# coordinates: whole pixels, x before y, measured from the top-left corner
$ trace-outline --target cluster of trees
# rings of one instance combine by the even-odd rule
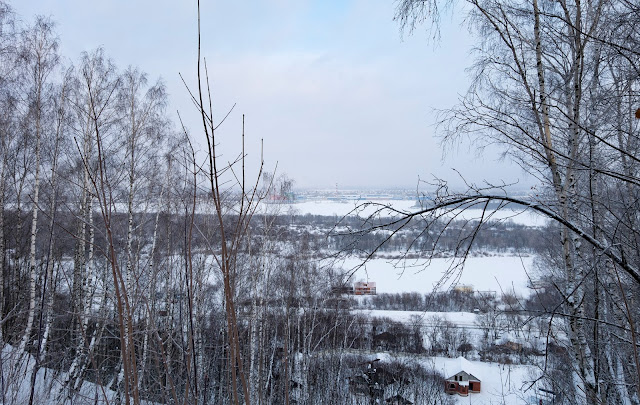
[[[2,2],[0,6],[0,39],[2,46],[0,93],[0,240],[2,341],[16,345],[18,353],[30,352],[36,359],[33,380],[39,366],[48,359],[53,338],[60,339],[60,329],[54,328],[55,316],[66,316],[65,337],[70,361],[61,363],[67,372],[65,387],[76,388],[94,357],[95,345],[103,335],[118,330],[122,355],[112,366],[119,371],[108,385],[117,386],[124,379],[135,379],[134,325],[148,318],[149,306],[141,299],[159,283],[155,255],[159,215],[155,216],[154,238],[141,237],[149,228],[148,223],[134,221],[134,212],[143,212],[153,204],[168,206],[166,184],[175,170],[166,170],[174,157],[167,154],[167,139],[172,130],[164,114],[166,95],[162,82],[150,84],[144,73],[133,67],[120,71],[101,50],[83,54],[77,65],[63,66],[58,53],[58,42],[52,21],[39,16],[29,27],[19,24],[8,5]],[[146,348],[141,351],[144,365]]]
[[[378,359],[370,360],[363,356],[351,356],[348,360],[351,366],[351,375],[349,379],[349,391],[357,395],[355,404],[388,403],[398,404],[417,403],[434,403],[446,405],[454,404],[455,400],[444,393],[443,386],[445,377],[436,370],[427,368],[415,361],[393,359],[389,361],[382,361]],[[407,400],[411,397],[415,402]],[[346,398],[342,398],[343,404]]]
[[[315,242],[318,247],[325,245],[330,249],[350,254],[375,251],[381,254],[403,252],[409,257],[420,257],[426,254],[448,256],[457,249],[461,249],[461,237],[478,228],[478,219],[468,220],[460,217],[459,213],[449,213],[433,220],[426,230],[423,221],[419,218],[413,218],[406,223],[394,220],[405,217],[406,213],[383,210],[385,217],[377,218],[370,216],[365,218],[369,229],[378,228],[370,232],[353,232],[354,229],[360,229],[363,218],[356,215],[341,218],[321,217],[307,215],[296,218],[297,224],[315,227],[330,234],[326,241],[320,240]],[[474,251],[488,251],[497,253],[514,252],[531,253],[543,248],[546,244],[545,231],[540,228],[527,226],[507,221],[494,220],[477,230],[473,244],[462,240],[464,247]],[[339,221],[339,227],[335,227],[336,221]]]
[[[406,252],[407,256],[419,258],[431,253],[436,249],[442,257],[450,257],[458,246],[460,236],[477,227],[477,220],[467,220],[455,217],[437,220],[426,233],[422,221],[415,219],[401,229],[399,224],[382,231],[353,235],[352,230],[361,226],[362,218],[355,215],[348,215],[342,218],[335,216],[307,215],[296,215],[295,206],[291,211],[280,210],[280,216],[268,215],[258,212],[254,217],[272,222],[274,227],[278,227],[285,238],[290,239],[304,238],[311,249],[317,253],[318,257],[326,256],[328,252],[340,251],[346,254],[362,254],[375,249],[379,256],[397,257],[400,252]],[[518,253],[529,254],[546,251],[548,243],[547,231],[541,227],[533,227],[506,221],[492,221],[492,223],[478,230],[473,245],[468,247],[475,253],[486,252],[490,254]],[[379,224],[387,223],[382,219],[378,219]],[[340,222],[340,227],[336,227],[336,222]],[[388,238],[396,230],[392,239]]]
[[[496,299],[496,292],[469,292],[452,289],[448,291],[435,291],[424,295],[416,292],[394,293],[383,293],[372,296],[363,296],[360,300],[355,302],[357,306],[370,309],[385,310],[414,311],[445,312],[472,312],[476,310],[481,312],[485,312],[501,304],[503,301]]]
[[[504,300],[495,300],[492,304],[476,314],[474,323],[460,324],[453,321],[461,309],[442,308],[436,312],[451,313],[448,320],[446,316],[435,314],[430,315],[418,314],[412,315],[409,321],[404,323],[387,318],[375,318],[371,320],[371,350],[385,350],[389,351],[455,357],[459,356],[505,363],[533,364],[538,365],[542,351],[539,343],[542,335],[551,334],[550,342],[563,341],[555,336],[555,325],[550,325],[550,316],[541,316],[539,311],[532,312],[520,309],[526,306],[526,302],[519,302],[514,308],[506,304]],[[367,308],[382,309],[390,309],[377,307],[365,304]],[[424,308],[416,308],[415,311],[424,311]]]
[[[166,113],[167,97],[162,81],[153,82],[136,67],[118,68],[101,49],[83,54],[75,64],[63,64],[53,21],[38,16],[31,25],[22,25],[5,2],[0,3],[0,326],[0,394],[2,403],[213,403],[343,403],[357,395],[349,390],[348,378],[353,376],[349,351],[371,349],[371,327],[363,317],[351,313],[346,301],[328,299],[335,273],[316,265],[313,238],[295,233],[273,203],[256,216],[257,203],[270,195],[291,193],[291,180],[266,174],[250,185],[241,167],[245,152],[229,164],[218,161],[215,115],[205,107],[204,78],[191,94],[201,116],[208,147],[201,156],[193,149],[186,130],[177,131]],[[428,372],[412,365],[413,383],[401,385],[416,398],[431,395],[419,379]],[[431,388],[442,385],[433,375]]]
[[[639,5],[629,0],[489,1],[467,0],[468,23],[479,33],[474,85],[455,108],[442,113],[445,139],[456,143],[466,135],[480,142],[497,143],[541,184],[530,201],[511,196],[500,187],[471,185],[465,193],[453,193],[441,182],[434,199],[422,199],[424,207],[410,214],[383,206],[367,219],[344,217],[334,236],[323,242],[311,235],[302,237],[277,215],[254,216],[258,202],[271,194],[287,196],[292,185],[269,176],[264,188],[245,178],[244,151],[233,161],[221,163],[205,69],[198,58],[198,88],[190,93],[201,117],[207,146],[203,160],[192,147],[186,130],[177,132],[166,114],[167,95],[161,82],[152,83],[138,68],[119,69],[100,49],[82,55],[75,65],[62,64],[53,22],[43,17],[23,27],[4,1],[0,5],[0,342],[13,346],[11,361],[2,354],[2,403],[33,403],[43,394],[62,402],[82,402],[83,384],[95,382],[95,401],[212,403],[342,403],[348,395],[347,351],[368,346],[369,324],[349,312],[343,300],[326,301],[334,275],[313,264],[314,248],[374,254],[383,248],[457,257],[454,272],[474,248],[513,249],[535,246],[554,292],[553,300],[539,299],[530,305],[558,320],[568,343],[564,350],[548,350],[550,366],[542,368],[544,382],[554,391],[561,380],[575,390],[562,398],[568,403],[640,403],[639,302],[640,287],[639,180],[640,53]],[[547,231],[520,229],[514,239],[514,226],[487,221],[491,212],[511,204],[525,205],[554,221]],[[447,0],[400,0],[397,18],[409,28],[426,19],[436,24]],[[466,208],[482,208],[486,214],[479,221],[455,222],[450,215]],[[45,367],[57,375],[51,387],[37,387],[39,370]],[[417,350],[423,346],[412,328],[406,341]],[[450,350],[466,351],[464,338]]]
[[[203,119],[208,145],[203,159],[192,147],[186,130],[177,132],[166,112],[167,96],[162,81],[150,82],[146,74],[134,67],[119,70],[102,49],[83,54],[75,64],[62,64],[53,21],[39,16],[30,26],[21,24],[7,3],[0,2],[0,340],[4,348],[1,359],[1,403],[67,403],[98,402],[141,403],[146,400],[162,403],[290,403],[296,381],[298,401],[318,404],[329,392],[344,392],[347,380],[334,378],[345,350],[358,344],[363,334],[354,318],[339,303],[325,303],[330,284],[326,273],[311,262],[308,244],[303,240],[286,240],[281,228],[274,226],[277,214],[252,218],[259,201],[273,188],[289,191],[292,183],[266,176],[266,185],[248,185],[243,171],[234,172],[234,163],[218,166],[212,116],[203,107],[202,89],[192,93]],[[325,353],[322,362],[336,366],[328,371],[319,370],[311,353]],[[239,181],[232,187],[224,176],[232,176]],[[44,369],[53,375],[42,382]]]
[[[542,269],[551,277],[553,286],[562,297],[561,304],[545,305],[545,311],[563,319],[575,396],[565,397],[572,403],[614,403],[631,404],[640,402],[640,357],[638,351],[638,296],[640,285],[640,261],[638,215],[639,176],[640,56],[639,6],[637,2],[622,0],[561,0],[555,1],[467,0],[463,7],[469,27],[478,35],[473,85],[456,106],[442,112],[441,127],[445,142],[458,142],[467,138],[481,146],[487,144],[502,144],[506,153],[541,184],[528,202],[510,194],[501,186],[469,184],[468,191],[453,193],[443,181],[434,200],[425,200],[423,208],[409,214],[394,212],[388,207],[381,206],[377,216],[368,218],[357,235],[389,228],[393,234],[416,219],[422,221],[425,232],[433,227],[438,234],[443,234],[437,221],[456,209],[481,208],[488,218],[492,212],[512,204],[521,204],[551,219]],[[411,29],[424,22],[437,30],[441,12],[453,3],[439,0],[403,0],[398,2],[397,17],[404,27]],[[482,220],[459,235],[455,250],[460,260],[451,270],[458,270],[486,221]],[[379,222],[380,213],[396,215],[390,220]],[[553,384],[551,372],[544,375],[548,384]]]

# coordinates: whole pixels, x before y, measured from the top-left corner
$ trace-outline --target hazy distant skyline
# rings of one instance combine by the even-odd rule
[[[243,113],[246,117],[247,148],[250,160],[260,159],[260,139],[264,139],[264,156],[269,170],[278,162],[278,173],[286,173],[302,188],[361,187],[415,187],[419,178],[430,179],[434,175],[458,181],[454,167],[470,181],[512,181],[524,176],[517,166],[495,162],[495,154],[480,160],[464,145],[444,161],[435,134],[433,109],[451,107],[470,82],[464,70],[473,62],[470,56],[472,40],[458,21],[445,18],[441,41],[434,44],[425,28],[420,28],[412,35],[401,35],[399,24],[393,21],[395,6],[394,0],[313,0],[264,0],[238,2],[202,1],[203,53],[208,61],[218,119],[235,103],[235,110],[221,129],[223,151],[230,156],[236,154]],[[202,143],[197,119],[178,74],[182,74],[190,85],[195,83],[197,19],[195,1],[145,0],[108,0],[97,2],[74,0],[14,0],[9,3],[24,21],[31,22],[35,14],[50,16],[57,24],[62,56],[75,63],[82,52],[102,46],[121,70],[132,64],[148,73],[151,81],[162,78],[170,94],[169,116],[177,123],[176,109],[180,111],[196,143]]]

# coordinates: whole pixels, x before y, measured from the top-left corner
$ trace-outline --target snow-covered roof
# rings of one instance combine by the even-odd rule
[[[450,371],[454,371],[449,376],[452,377],[461,372],[465,372],[480,381],[481,380],[481,376],[478,370],[475,365],[461,356],[456,359],[456,361]]]

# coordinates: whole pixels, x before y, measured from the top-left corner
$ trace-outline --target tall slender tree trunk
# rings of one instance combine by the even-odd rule
[[[92,213],[90,189],[90,175],[89,170],[91,151],[91,122],[90,117],[87,117],[85,131],[83,135],[83,148],[82,152],[84,161],[82,173],[82,186],[80,204],[79,219],[75,239],[75,245],[74,264],[72,286],[72,306],[74,317],[72,333],[72,337],[76,347],[80,347],[80,343],[82,339],[82,332],[81,327],[83,314],[85,313],[86,278],[87,254],[87,228],[92,220]],[[90,228],[89,233],[94,232]]]
[[[36,353],[35,364],[32,373],[30,398],[28,403],[33,404],[34,399],[36,378],[40,365],[45,360],[49,332],[51,328],[52,316],[54,279],[53,272],[55,260],[54,255],[54,251],[56,236],[56,220],[58,189],[57,181],[58,177],[58,163],[60,146],[65,117],[64,107],[60,107],[56,131],[50,179],[52,191],[52,195],[49,208],[49,237],[47,253],[45,264],[46,269],[42,287],[38,333],[38,345]],[[66,91],[66,87],[63,87],[60,96],[60,105],[65,104]]]
[[[5,282],[4,274],[5,272],[6,249],[5,238],[5,223],[4,219],[5,209],[5,189],[6,157],[5,153],[6,149],[3,143],[0,147],[2,147],[2,155],[0,163],[0,320],[4,320]],[[4,324],[0,324],[0,345],[4,346]]]
[[[148,351],[149,339],[153,332],[149,330],[150,326],[150,318],[156,315],[155,309],[156,305],[157,277],[155,273],[157,270],[155,264],[155,257],[158,234],[159,222],[161,210],[158,208],[156,215],[154,226],[154,230],[152,238],[152,245],[149,254],[149,259],[148,271],[150,279],[150,283],[147,295],[146,293],[147,299],[152,303],[149,306],[145,305],[143,311],[144,313],[145,323],[141,360],[139,379],[139,386],[141,390],[144,382],[144,378],[148,357]],[[160,193],[159,201],[162,201],[164,192],[164,186]]]
[[[42,132],[40,111],[42,107],[41,102],[41,86],[38,85],[36,123],[35,174],[33,195],[31,200],[33,205],[30,238],[29,273],[29,305],[25,330],[18,349],[18,353],[24,353],[31,336],[34,318],[35,318],[36,294],[36,284],[37,280],[36,269],[36,248],[37,230],[39,206],[39,197],[41,161],[41,138]]]

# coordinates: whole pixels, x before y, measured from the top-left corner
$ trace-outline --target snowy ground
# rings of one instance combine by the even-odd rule
[[[528,399],[534,394],[532,390],[526,391],[537,374],[535,366],[519,365],[509,365],[471,361],[474,369],[478,371],[478,377],[481,381],[481,393],[471,394],[467,397],[454,396],[459,404],[485,405],[494,404],[507,404],[511,405],[522,404],[529,404]],[[459,360],[441,357],[432,357],[425,360],[425,365],[431,365],[439,372],[448,377],[458,372],[457,365]]]
[[[358,313],[369,316],[371,318],[381,318],[386,317],[405,324],[410,324],[415,320],[419,320],[424,324],[429,321],[430,318],[437,316],[451,322],[457,326],[462,327],[476,328],[477,327],[476,323],[477,315],[469,312],[441,312],[419,311],[380,310],[357,309],[352,311],[354,313]],[[425,326],[429,326],[427,323]]]
[[[34,404],[45,405],[97,405],[115,403],[115,392],[87,381],[83,382],[71,399],[65,395],[62,385],[67,378],[67,373],[58,373],[48,368],[40,368],[37,373],[34,386]],[[0,404],[17,405],[28,404],[31,391],[31,379],[35,362],[34,358],[28,354],[18,355],[16,348],[6,344],[2,349],[1,356],[2,378]],[[147,401],[142,401],[142,405],[156,405]]]
[[[475,361],[471,361],[474,371],[481,382],[481,392],[464,397],[456,395],[450,396],[460,405],[526,405],[539,404],[535,396],[535,387],[531,388],[531,383],[540,374],[536,366],[524,365],[510,365]],[[419,357],[414,359],[421,363],[428,369],[433,369],[439,372],[446,378],[458,373],[459,360],[455,358],[435,357]],[[374,356],[385,361],[391,360],[394,356],[387,353],[378,353]]]
[[[457,285],[470,285],[477,291],[494,291],[499,295],[503,292],[515,292],[518,296],[528,297],[531,291],[527,286],[533,267],[533,256],[521,257],[513,256],[468,257],[462,273],[456,272],[450,275],[448,270],[452,263],[450,258],[433,258],[426,268],[423,261],[405,263],[406,267],[387,259],[372,259],[363,266],[354,271],[351,281],[361,281],[376,282],[377,293],[397,293],[408,292],[431,293],[443,278],[449,276],[440,286],[439,290],[445,290],[449,288],[457,281]],[[345,270],[355,269],[363,261],[358,258],[350,258],[338,263]]]
[[[309,214],[314,215],[332,216],[341,217],[347,215],[355,215],[354,209],[365,202],[364,200],[310,200],[291,204],[276,205],[274,204],[263,204],[261,212],[271,212],[275,210],[281,214],[286,215],[292,214],[303,215]],[[487,213],[493,212],[490,219],[505,221],[511,221],[514,223],[529,226],[542,226],[546,224],[546,219],[532,211],[526,210],[520,210],[505,209],[495,212],[488,210]],[[374,204],[381,204],[390,206],[400,211],[411,212],[418,210],[415,206],[415,201],[411,200],[376,200]],[[448,215],[459,214],[457,218],[471,220],[481,218],[482,213],[482,209],[470,209],[462,213],[456,212]],[[373,212],[374,207],[370,207],[366,209],[357,211],[360,216],[365,216]]]

